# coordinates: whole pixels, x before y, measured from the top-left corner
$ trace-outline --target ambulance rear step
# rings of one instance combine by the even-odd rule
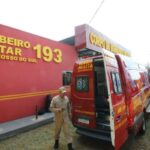
[[[91,129],[77,128],[76,132],[81,135],[88,136],[89,137],[96,138],[97,139],[106,141],[111,142],[111,137],[110,132],[102,130],[95,130]]]
[[[103,130],[110,131],[110,124],[106,122],[104,122],[100,120],[101,121],[97,121],[97,128]]]
[[[104,109],[100,108],[102,109],[97,109],[96,116],[96,120],[97,128],[101,130],[110,131],[110,120],[109,119],[110,117],[109,112],[110,114],[109,109]]]

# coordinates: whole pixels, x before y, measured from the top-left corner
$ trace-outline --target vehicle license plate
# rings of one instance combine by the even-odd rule
[[[89,124],[89,120],[81,118],[80,119],[79,117],[78,122],[86,124]]]

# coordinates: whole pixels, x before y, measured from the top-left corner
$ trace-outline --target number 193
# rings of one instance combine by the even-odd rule
[[[52,60],[57,63],[61,63],[62,61],[62,51],[60,49],[56,49],[52,50],[50,47],[46,46],[42,46],[39,44],[37,44],[37,45],[33,47],[33,51],[34,49],[36,52],[36,56],[38,59],[42,59],[47,62],[51,62]]]

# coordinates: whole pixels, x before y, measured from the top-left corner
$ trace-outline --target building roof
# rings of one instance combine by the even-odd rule
[[[71,45],[73,45],[74,47],[75,43],[75,36],[70,36],[72,37],[69,37],[59,41],[60,42]]]

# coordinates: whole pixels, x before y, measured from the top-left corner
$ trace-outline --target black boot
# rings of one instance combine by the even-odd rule
[[[55,140],[54,149],[58,149],[59,147],[59,140]]]
[[[74,150],[72,147],[72,143],[68,143],[68,150]]]

